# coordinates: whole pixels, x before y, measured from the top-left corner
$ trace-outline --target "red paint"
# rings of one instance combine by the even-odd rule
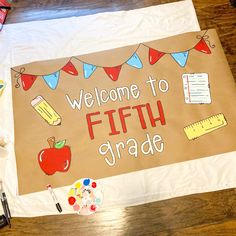
[[[41,150],[38,155],[38,160],[40,167],[44,172],[44,173],[48,175],[52,175],[56,172],[65,172],[69,170],[71,159],[71,154],[70,147],[68,146],[63,146],[65,147],[59,149],[55,148],[49,148]]]
[[[189,102],[191,102],[190,91],[189,83],[188,76],[187,77],[187,82],[188,88]]]
[[[149,48],[149,63],[152,65],[156,63],[164,54],[165,56],[165,53],[161,52],[151,48]]]
[[[157,117],[154,117],[152,109],[149,103],[145,104],[143,104],[131,107],[131,106],[122,107],[118,109],[119,119],[114,119],[115,114],[117,110],[109,110],[104,112],[104,115],[108,115],[109,122],[110,126],[110,131],[109,135],[116,135],[122,133],[116,129],[117,126],[115,122],[120,122],[120,124],[122,128],[123,133],[127,133],[127,129],[126,118],[131,116],[133,114],[129,112],[123,112],[126,110],[136,110],[138,114],[139,119],[142,129],[146,129],[147,127],[145,118],[143,113],[143,109],[146,108],[147,113],[152,126],[152,127],[156,127],[156,121],[160,121],[161,125],[165,125],[166,123],[163,109],[161,101],[157,100],[157,108],[159,113]],[[91,117],[96,115],[100,115],[100,112],[96,112],[92,113],[88,113],[86,116],[89,133],[91,139],[94,139],[94,135],[93,126],[99,124],[103,123],[103,119],[99,119],[94,121],[91,120]],[[107,129],[107,127],[99,127],[103,129]],[[135,119],[138,116],[136,115]]]
[[[99,115],[101,113],[99,112],[93,112],[95,113],[90,113],[86,115],[87,122],[88,126],[89,134],[91,139],[94,139],[94,134],[92,126],[98,124],[102,123],[102,121],[100,120],[95,121],[91,121],[91,116]]]
[[[36,75],[22,74],[21,73],[21,78],[20,76],[21,80],[23,89],[26,91],[30,89],[37,78],[37,76]]]
[[[162,101],[157,101],[157,105],[159,113],[158,117],[154,118],[152,111],[152,110],[149,103],[146,104],[146,106],[150,120],[152,127],[156,127],[156,122],[159,121],[161,122],[161,125],[165,125],[165,123],[166,125],[165,118],[162,105],[161,102]]]
[[[97,185],[96,182],[93,182],[92,184],[92,188],[96,188]]]
[[[109,119],[110,129],[111,127],[111,132],[109,133],[110,137],[112,135],[120,134],[120,131],[117,131],[115,125],[113,114],[114,112],[115,114],[116,110],[110,110],[103,113],[107,115],[108,115]]]
[[[74,204],[76,201],[77,200],[73,197],[69,197],[68,201],[70,205],[74,205]]]
[[[119,66],[113,67],[105,67],[103,68],[106,73],[111,79],[111,80],[116,81],[118,80],[119,74],[122,66],[120,64]]]
[[[147,107],[143,104],[142,105],[138,105],[131,108],[133,109],[136,109],[138,113],[139,118],[142,129],[146,129],[147,128],[146,124],[142,110],[142,108]]]
[[[126,106],[126,107],[119,108],[118,110],[121,123],[124,134],[125,133],[127,132],[126,121],[125,123],[125,118],[130,117],[131,115],[130,113],[124,114],[123,111],[128,109],[132,109],[131,108],[130,106]]]
[[[211,52],[209,48],[204,39],[202,39],[195,45],[194,49],[195,49],[206,54],[211,54]]]
[[[96,211],[96,206],[95,205],[91,205],[90,207],[91,211]]]
[[[69,74],[76,76],[78,75],[78,72],[75,67],[70,60],[62,69],[63,71]]]

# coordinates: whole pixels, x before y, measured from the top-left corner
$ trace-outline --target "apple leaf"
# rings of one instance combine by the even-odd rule
[[[63,140],[56,142],[54,146],[55,148],[60,149],[64,147],[66,142],[66,140]]]

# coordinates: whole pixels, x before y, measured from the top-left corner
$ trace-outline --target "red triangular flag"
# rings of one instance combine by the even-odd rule
[[[151,48],[149,48],[149,63],[152,65],[156,63],[165,53],[163,52],[161,52]]]
[[[30,89],[35,81],[37,77],[37,75],[21,74],[21,80],[23,89],[26,91]]]
[[[120,66],[112,67],[105,67],[103,68],[107,75],[114,81],[118,80],[119,75],[122,65],[118,65]]]
[[[76,76],[78,75],[78,72],[75,67],[70,60],[62,69],[63,71],[69,74]]]
[[[211,52],[209,48],[204,39],[202,39],[195,45],[194,49],[198,50],[199,51],[207,54],[211,54]]]

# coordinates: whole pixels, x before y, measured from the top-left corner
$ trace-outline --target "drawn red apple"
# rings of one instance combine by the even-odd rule
[[[71,151],[69,146],[65,146],[66,140],[55,142],[55,137],[52,137],[47,140],[49,144],[50,148],[47,148],[40,151],[38,155],[38,160],[40,167],[44,172],[44,173],[48,175],[52,175],[56,172],[65,172],[69,169],[71,161]]]

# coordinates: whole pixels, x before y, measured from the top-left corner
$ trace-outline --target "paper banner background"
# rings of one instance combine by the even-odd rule
[[[84,176],[89,176],[96,179],[148,168],[184,161],[235,150],[235,131],[232,123],[236,117],[232,107],[236,100],[232,76],[226,64],[224,55],[215,31],[209,31],[209,37],[217,45],[210,56],[196,51],[192,52],[185,69],[180,68],[172,58],[165,56],[156,64],[152,66],[143,58],[147,58],[148,50],[141,47],[138,53],[143,63],[143,70],[138,70],[128,66],[123,68],[119,75],[120,79],[116,82],[108,80],[103,70],[96,70],[89,80],[81,78],[82,66],[73,62],[79,72],[79,76],[75,78],[65,73],[62,77],[60,83],[55,91],[50,90],[42,80],[37,80],[32,88],[26,92],[21,89],[13,89],[13,96],[15,120],[16,153],[18,169],[19,190],[21,194],[42,190],[49,181],[56,187],[67,185]],[[78,98],[80,89],[90,92],[95,88],[111,88],[123,86],[137,83],[141,91],[141,99],[118,103],[115,107],[129,106],[150,102],[153,107],[157,100],[162,100],[167,126],[159,126],[145,130],[140,129],[140,125],[132,119],[127,119],[127,126],[130,131],[125,134],[114,136],[108,136],[108,123],[104,118],[103,129],[95,132],[98,137],[94,141],[89,141],[85,117],[85,113],[99,110],[101,113],[114,107],[113,103],[108,103],[102,107],[91,110],[85,108],[83,111],[72,111],[65,99],[65,94],[68,92],[72,98]],[[124,141],[130,137],[134,137],[139,142],[143,141],[146,133],[152,134],[160,134],[163,138],[166,147],[162,154],[151,156],[145,156],[139,155],[138,159],[128,156],[121,158],[114,167],[108,167],[103,157],[99,156],[97,151],[99,146],[109,139],[113,143],[120,141]],[[46,139],[52,135],[60,139],[66,139],[72,150],[72,165],[68,173],[58,173],[49,177],[44,174],[37,165],[37,154],[42,148],[47,147]],[[197,72],[205,72],[209,74],[213,102],[211,106],[205,105],[184,105],[182,82],[181,77],[183,73],[195,73]],[[218,132],[211,135],[205,135],[191,143],[184,135],[183,127],[190,123],[220,112],[227,116],[228,126]],[[39,94],[44,96],[55,108],[63,118],[63,125],[59,127],[50,127],[37,116],[30,105],[30,101]],[[88,61],[95,64],[99,63],[106,66],[114,66],[126,60],[131,54],[136,46],[134,46],[97,53],[83,56]],[[165,51],[184,50],[197,43],[196,32],[183,35],[147,43],[152,48],[161,48]],[[27,73],[42,74],[42,71],[49,74],[64,65],[68,59],[61,59],[45,62],[41,62],[24,65]],[[170,91],[165,94],[159,92],[157,98],[153,98],[145,83],[149,75],[157,79],[166,79],[169,83]],[[13,69],[19,70],[20,66]],[[34,179],[29,178],[32,174]]]

